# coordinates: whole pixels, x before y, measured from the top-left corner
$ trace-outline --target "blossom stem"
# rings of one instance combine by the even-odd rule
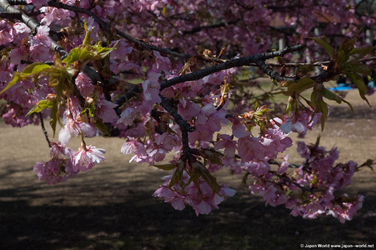
[[[86,147],[86,142],[84,140],[84,136],[82,130],[81,133],[81,147],[84,151],[88,151]]]

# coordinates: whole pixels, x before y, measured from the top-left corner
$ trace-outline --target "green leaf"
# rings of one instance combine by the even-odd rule
[[[366,75],[371,75],[372,73],[370,67],[365,64],[358,62],[360,61],[354,60],[350,60],[341,66],[341,71],[345,72],[343,73],[349,72],[358,73]]]
[[[88,112],[90,117],[94,117],[96,113],[97,109],[95,103],[93,102],[87,102],[84,104],[88,106],[82,111],[81,110],[81,114],[86,114],[84,113]]]
[[[330,100],[336,101],[337,103],[341,104],[342,101],[349,105],[349,106],[353,113],[354,111],[352,105],[348,102],[334,93],[329,90],[325,88],[323,88],[322,92],[324,97]]]
[[[53,107],[55,102],[53,101],[44,100],[40,100],[36,105],[35,107],[30,110],[27,114],[28,115],[30,115],[34,113],[38,113],[45,109],[50,108],[52,108]]]
[[[321,125],[322,131],[324,130],[325,122],[326,119],[328,115],[328,108],[326,103],[321,99],[321,101],[319,103],[319,108],[322,114],[321,119]]]
[[[324,48],[326,50],[330,57],[332,57],[332,53],[333,49],[332,48],[324,39],[320,38],[311,37],[311,39],[312,39],[318,44]]]
[[[75,48],[70,51],[68,57],[65,58],[62,62],[66,63],[67,64],[74,64],[74,62],[78,61],[84,64],[85,64],[90,60],[100,60],[104,58],[110,54],[115,48],[116,44],[113,48],[102,47],[100,43],[97,43],[97,44],[93,46],[88,44],[84,44],[79,46]]]
[[[313,185],[317,184],[318,180],[317,175],[314,175],[314,177],[312,181],[311,182],[312,186]]]
[[[292,190],[287,188],[285,191],[285,194],[288,198],[289,196],[293,197],[293,193]]]
[[[199,172],[194,171],[196,172],[194,172],[190,175],[190,179],[188,181],[185,185],[185,187],[189,185],[192,181],[196,180],[201,176],[197,173]]]
[[[84,25],[85,31],[86,29],[86,33],[83,43],[85,45],[90,45],[91,39],[91,33],[94,27],[92,27],[89,31],[87,27],[87,22],[85,22]]]
[[[47,64],[43,63],[33,63],[25,67],[23,71],[22,70],[22,75],[24,76],[28,76],[32,74],[40,73],[43,70],[52,67]]]
[[[299,93],[300,93],[312,87],[313,87],[314,80],[310,79],[312,78],[305,77],[304,78],[300,78],[298,82],[288,82],[288,87],[287,85],[288,90],[283,93],[286,95],[291,96],[294,92]]]
[[[168,186],[169,188],[173,187],[177,182],[178,184],[179,179],[179,175],[178,172],[179,174],[178,168],[173,174],[168,184],[169,184]]]
[[[339,65],[341,65],[348,60],[349,56],[345,54],[346,53],[342,50],[340,50],[339,52],[338,50],[338,54],[337,52],[335,58],[333,58],[335,62]]]
[[[278,86],[279,85],[277,81],[274,79],[272,79],[272,83],[276,86]]]
[[[311,95],[311,104],[312,106],[315,111],[317,110],[316,99],[317,95],[317,91],[314,90]]]
[[[183,178],[183,174],[185,165],[185,161],[182,161],[180,158],[176,164],[175,164],[177,167],[169,183],[169,189],[177,183],[182,187],[182,190],[180,191],[184,192]]]
[[[252,105],[252,107],[251,105],[252,110],[256,110],[259,105],[257,101],[255,101]]]
[[[365,83],[364,82],[362,78],[359,74],[355,73],[351,73],[347,72],[346,74],[357,87],[360,95],[362,99],[363,99],[367,102],[369,106],[371,106],[369,102],[365,96],[366,92],[367,92],[367,88]]]
[[[357,59],[361,59],[372,52],[375,48],[371,46],[369,46],[365,48],[354,48],[350,53],[350,55],[359,54],[357,58]]]
[[[98,55],[96,59],[97,60],[102,59],[110,54],[113,50],[117,48],[118,41],[117,43],[116,41],[116,44],[111,48],[106,47],[102,47],[100,42],[96,44],[92,47],[97,51]]]
[[[102,132],[103,136],[108,136],[111,134],[109,134],[107,126],[102,122],[98,120],[94,123],[94,126]]]
[[[349,56],[352,54],[350,54],[354,49],[354,47],[356,43],[357,39],[358,38],[354,37],[350,39],[346,38],[343,41],[340,46],[339,51],[343,50],[345,54]]]
[[[198,171],[200,175],[207,183],[212,189],[215,193],[219,193],[220,189],[220,187],[217,182],[215,177],[212,175],[210,173],[206,167],[201,163],[199,162],[197,162],[195,163]]]
[[[95,50],[92,45],[81,45],[76,48],[72,49],[69,53],[68,57],[67,57],[61,62],[68,64],[74,64],[74,62],[79,61],[83,63],[88,61],[89,59],[93,59],[97,54],[96,48]]]
[[[288,103],[286,110],[286,112],[289,116],[291,114],[292,110],[292,103]]]
[[[324,130],[325,120],[328,115],[328,107],[326,103],[324,102],[322,98],[323,94],[321,91],[318,91],[314,90],[311,95],[311,103],[314,110],[314,113],[320,113],[322,114],[321,119],[321,126],[322,130]],[[313,120],[313,115],[312,118]]]
[[[202,151],[201,157],[202,155],[204,159],[208,159],[211,163],[221,165],[223,165],[222,162],[221,158],[222,154],[217,152],[213,150],[202,150],[201,153]]]
[[[171,170],[177,167],[176,166],[175,164],[164,164],[162,165],[152,165],[158,168],[159,169],[167,171]]]
[[[0,93],[1,94],[3,93],[17,83],[26,79],[27,77],[22,76],[19,72],[15,71],[12,79],[7,85]]]

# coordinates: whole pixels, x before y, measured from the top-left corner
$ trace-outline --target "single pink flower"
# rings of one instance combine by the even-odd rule
[[[105,150],[100,148],[96,148],[95,146],[84,146],[80,147],[78,152],[75,155],[75,159],[73,169],[76,171],[81,170],[79,171],[85,172],[93,167],[94,167],[95,163],[100,163],[100,162],[105,160],[105,158],[103,155],[105,152]]]
[[[137,141],[133,138],[129,138],[129,141],[123,144],[121,151],[124,154],[131,154],[133,153],[137,155],[137,156],[146,155],[147,155],[146,150],[143,144]]]
[[[76,85],[82,95],[86,97],[90,96],[90,95],[94,90],[94,85],[93,85],[91,80],[89,77],[82,73],[79,73],[75,80]]]
[[[284,172],[288,169],[289,165],[287,161],[288,161],[289,157],[288,153],[287,156],[286,154],[283,158],[283,161],[280,166],[277,172],[279,174],[283,173]]]
[[[117,40],[111,42],[110,47],[112,47],[117,43],[116,49],[110,54],[110,59],[117,59],[124,60],[126,56],[126,55],[130,54],[133,50],[133,46],[132,48],[128,43],[123,40]]]
[[[13,41],[13,38],[9,32],[5,30],[0,30],[0,45],[6,44]]]
[[[68,122],[64,127],[59,133],[59,140],[61,144],[63,146],[67,145],[72,135],[78,136],[81,132],[82,131],[84,136],[91,137],[95,136],[97,131],[93,124],[89,123],[82,122],[78,122],[68,117]]]
[[[180,103],[178,105],[178,112],[182,117],[185,120],[191,120],[193,116],[194,117],[195,117],[199,114],[200,110],[200,106],[188,100],[187,100],[183,97],[184,98],[180,99]]]
[[[236,145],[236,141],[232,140],[231,136],[223,134],[222,134],[218,136],[223,140],[221,140],[215,143],[214,148],[216,150],[218,150],[224,148],[224,155],[230,157],[236,156],[235,155]]]
[[[50,185],[65,181],[69,178],[74,176],[77,173],[68,172],[66,169],[71,167],[72,163],[68,158],[68,160],[56,159],[52,159],[46,163],[42,162],[37,162],[33,169],[36,173],[39,178],[39,180],[43,180],[47,182]]]
[[[247,161],[263,159],[265,156],[265,149],[263,145],[259,142],[261,140],[258,138],[247,136],[245,137],[243,137],[238,140],[238,153],[241,158],[243,162],[247,162]]]
[[[99,99],[96,105],[97,105],[97,116],[103,120],[103,122],[106,122],[114,124],[119,118],[116,113],[114,109],[114,108],[118,106],[118,105],[104,99],[104,98],[103,94]]]
[[[10,32],[13,38],[13,42],[19,44],[24,38],[28,38],[30,34],[31,31],[29,27],[25,26],[27,25],[23,23],[15,23],[12,28]]]

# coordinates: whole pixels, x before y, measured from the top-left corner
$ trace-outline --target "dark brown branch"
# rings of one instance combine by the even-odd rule
[[[288,53],[298,50],[303,46],[299,45],[295,45],[297,46],[287,47],[283,50],[266,53],[262,53],[249,56],[233,60],[228,61],[224,63],[208,68],[204,69],[174,78],[170,80],[164,81],[161,84],[161,90],[166,88],[183,82],[197,80],[202,78],[213,73],[223,70],[235,67],[239,67],[244,65],[248,65],[255,62],[258,67],[257,62],[272,58],[279,56],[283,56]]]
[[[188,30],[182,31],[182,36],[192,34],[199,32],[203,30],[213,29],[222,27],[226,27],[226,26],[235,24],[241,19],[236,19],[238,20],[227,22],[222,22],[217,24],[207,25],[196,27],[192,29],[187,31]]]
[[[189,132],[194,132],[195,130],[195,128],[193,127],[180,116],[182,115],[179,114],[171,107],[166,98],[160,95],[161,99],[161,103],[160,104],[174,119],[181,129],[182,130],[186,130]]]
[[[285,183],[287,182],[293,185],[294,185],[304,191],[306,191],[312,193],[312,191],[291,180],[288,178],[278,174],[274,171],[267,171],[270,173],[278,177],[284,181]]]
[[[10,5],[28,5],[27,1],[25,0],[10,0],[8,1]]]
[[[42,112],[39,112],[39,115],[41,124],[42,130],[44,134],[49,147],[50,148],[52,147],[49,139],[48,136],[47,132],[44,125],[43,117]]]
[[[14,13],[6,12],[2,12],[1,14],[0,12],[0,17],[3,18],[11,18],[20,19],[22,18],[21,13]]]
[[[115,110],[119,116],[121,112],[121,110],[119,108],[128,100],[129,100],[133,97],[134,97],[139,94],[142,93],[142,89],[140,87],[136,86],[132,86],[131,88],[126,94],[121,96],[114,101],[114,103],[118,105],[115,109]]]
[[[256,65],[266,74],[272,78],[279,82],[284,81],[295,81],[297,80],[296,77],[282,77],[278,72],[274,71],[271,67],[266,64],[264,60],[261,59],[256,61]]]
[[[297,46],[287,47],[283,50],[266,53],[263,53],[250,56],[233,60],[208,68],[204,69],[185,75],[180,76],[166,81],[161,82],[161,86],[160,91],[166,88],[183,82],[197,80],[202,78],[213,73],[218,72],[222,70],[251,64],[251,63],[261,59],[266,59],[273,58],[277,56],[283,56],[288,53],[295,51],[301,48],[301,45],[295,45]],[[125,94],[130,96],[130,98],[127,98],[123,96],[119,97],[115,102],[120,107],[124,102],[134,96],[133,91],[131,91]],[[296,78],[285,78],[289,80],[293,80]]]
[[[194,132],[195,128],[193,127],[180,116],[182,115],[179,114],[171,107],[166,98],[160,95],[161,101],[160,105],[173,117],[175,121],[179,126],[182,133],[182,139],[183,149],[184,155],[188,155],[190,150],[188,136],[188,132]]]
[[[269,160],[268,163],[270,164],[277,165],[281,165],[281,162],[278,162],[273,160]],[[298,168],[302,165],[294,164],[289,164],[288,167],[291,168]]]

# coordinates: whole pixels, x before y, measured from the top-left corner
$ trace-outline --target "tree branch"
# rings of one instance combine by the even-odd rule
[[[8,1],[10,5],[29,5],[26,0],[10,0]]]
[[[0,12],[0,17],[3,18],[10,18],[21,19],[22,17],[20,13],[14,13],[6,12],[2,12],[1,14]]]
[[[235,67],[239,67],[244,65],[248,65],[255,62],[258,67],[257,62],[272,58],[279,56],[283,56],[288,53],[298,50],[303,46],[299,45],[295,45],[297,46],[287,47],[283,50],[257,54],[233,60],[228,61],[224,63],[208,68],[204,69],[174,78],[170,80],[164,81],[161,84],[161,90],[166,88],[183,82],[197,80],[202,78],[213,73],[223,70]]]
[[[188,136],[188,132],[193,132],[195,131],[195,127],[193,127],[181,117],[181,115],[176,112],[169,104],[166,98],[161,95],[159,95],[161,99],[161,101],[160,105],[173,117],[175,121],[179,126],[182,133],[182,139],[183,149],[184,155],[188,155],[190,150]]]
[[[194,132],[195,130],[195,128],[193,127],[180,116],[182,115],[179,114],[171,107],[166,98],[161,95],[160,94],[161,101],[160,105],[172,116],[181,129],[181,130],[185,130],[189,132]]]
[[[225,27],[229,25],[236,24],[241,19],[236,19],[238,20],[227,22],[222,22],[217,24],[207,25],[196,27],[190,30],[188,30],[182,31],[182,36],[192,34],[202,31],[200,30],[212,29],[216,28]]]

